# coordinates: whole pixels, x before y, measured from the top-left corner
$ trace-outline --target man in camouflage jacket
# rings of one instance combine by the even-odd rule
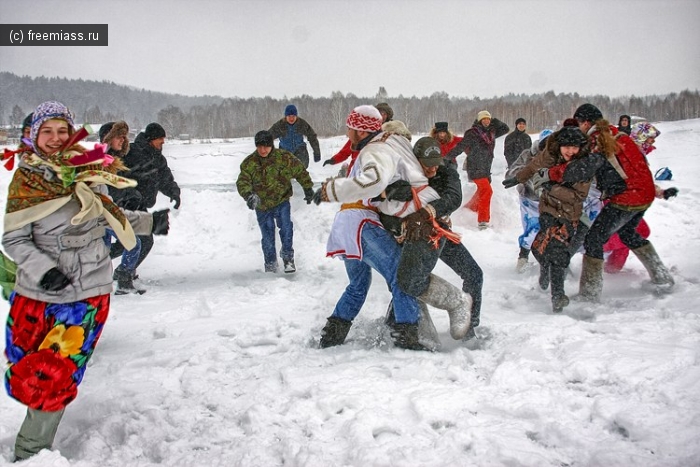
[[[304,190],[307,205],[312,201],[314,193],[313,182],[301,161],[288,151],[274,148],[272,134],[268,131],[262,130],[255,135],[256,151],[245,158],[241,164],[239,176],[236,183],[238,192],[245,201],[249,209],[255,210],[262,237],[261,243],[264,256],[265,272],[276,272],[278,265],[276,257],[275,234],[275,223],[278,227],[282,245],[280,255],[283,260],[285,273],[295,273],[293,242],[293,225],[290,214],[290,199],[293,193],[291,179],[296,179]]]

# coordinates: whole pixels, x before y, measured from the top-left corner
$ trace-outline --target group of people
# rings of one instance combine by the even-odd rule
[[[510,167],[502,184],[507,188],[520,185],[521,210],[525,232],[520,238],[521,249],[517,267],[520,271],[531,249],[540,266],[539,286],[545,291],[550,286],[553,312],[561,312],[570,302],[564,291],[564,280],[571,257],[582,247],[584,252],[578,299],[600,302],[603,283],[604,255],[606,245],[616,241],[614,265],[605,269],[611,272],[619,271],[630,250],[634,253],[647,270],[657,291],[665,291],[674,285],[674,280],[653,247],[639,229],[644,215],[656,197],[668,199],[678,194],[677,188],[661,189],[655,185],[646,157],[652,150],[655,139],[660,133],[653,125],[643,122],[631,127],[629,132],[621,131],[607,121],[596,106],[589,103],[579,106],[572,118],[565,121],[562,128],[550,134],[543,132],[532,147],[524,150]],[[629,123],[629,116],[622,117],[619,124]]]
[[[346,119],[348,143],[322,165],[344,164],[339,174],[324,181],[316,190],[308,171],[309,157],[304,137],[309,139],[315,162],[322,161],[317,136],[291,103],[283,119],[254,135],[255,151],[242,161],[236,188],[248,207],[255,212],[260,229],[265,272],[279,271],[276,233],[279,229],[283,272],[296,272],[290,204],[293,178],[302,186],[306,204],[335,203],[339,205],[327,242],[327,256],[342,259],[349,282],[322,330],[318,346],[325,348],[343,344],[368,295],[374,268],[383,278],[392,294],[385,320],[396,348],[435,351],[441,344],[426,305],[447,311],[451,338],[466,341],[478,338],[475,329],[480,324],[483,272],[451,226],[450,215],[462,206],[462,188],[455,157],[466,152],[465,170],[478,189],[465,206],[477,212],[479,229],[490,223],[491,169],[496,138],[509,133],[509,126],[482,110],[462,138],[451,133],[447,122],[437,122],[430,134],[412,144],[412,134],[403,122],[393,120],[393,111],[387,103],[354,107]],[[143,293],[134,284],[136,270],[153,246],[153,235],[166,235],[169,230],[169,209],[150,212],[160,191],[180,209],[180,190],[162,153],[166,133],[162,126],[152,122],[130,143],[126,121],[109,122],[99,129],[100,144],[89,150],[79,143],[90,133],[75,126],[71,112],[61,102],[43,102],[27,119],[28,128],[17,151],[20,160],[9,187],[2,245],[18,265],[6,331],[6,355],[11,365],[4,377],[8,394],[27,406],[27,414],[16,438],[15,459],[26,459],[44,448],[50,448],[65,408],[74,398],[106,321],[114,279],[123,293]],[[631,138],[607,122],[595,105],[583,104],[561,128],[532,142],[521,118],[504,143],[509,170],[503,186],[523,185],[522,198],[537,202],[537,228],[526,232],[533,241],[527,247],[541,265],[540,286],[551,287],[553,311],[560,312],[570,302],[564,291],[565,272],[575,248],[585,249],[579,296],[589,301],[601,299],[604,245],[614,235],[642,261],[657,287],[673,286],[673,279],[650,243],[636,230],[655,196],[675,197],[677,189],[657,190],[645,159],[659,133],[652,125],[630,129]],[[461,289],[432,272],[440,259],[462,279]],[[606,202],[591,219],[583,205],[598,192]],[[120,265],[112,272],[111,259],[121,255]]]

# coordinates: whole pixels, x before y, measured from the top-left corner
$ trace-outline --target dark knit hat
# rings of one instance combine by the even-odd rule
[[[432,167],[445,164],[444,163],[439,144],[434,138],[426,136],[419,139],[416,143],[413,149],[414,154],[421,164],[427,167]]]
[[[576,119],[581,121],[594,123],[598,120],[603,118],[602,112],[594,105],[589,103],[585,103],[578,107],[575,112],[573,116]]]
[[[298,115],[298,111],[295,105],[291,104],[290,104],[286,106],[284,113],[285,116],[289,116],[291,115],[296,116]]]
[[[255,146],[259,146],[274,147],[273,143],[274,139],[272,133],[266,130],[261,130],[255,134],[254,138]]]
[[[558,143],[560,147],[565,146],[570,146],[583,147],[587,142],[587,137],[580,131],[578,127],[569,126],[565,126],[553,134],[554,139]]]
[[[569,118],[565,119],[562,125],[562,127],[574,127],[578,128],[578,121],[574,118]]]
[[[389,105],[388,103],[384,102],[375,105],[374,107],[381,112],[387,113],[387,117],[385,121],[391,121],[393,118],[394,114],[393,110]]]
[[[163,127],[159,124],[154,122],[147,125],[147,126],[144,132],[146,139],[150,141],[157,139],[166,137],[166,133]]]
[[[22,131],[23,131],[27,128],[31,128],[33,117],[33,113],[31,113],[27,115],[23,121],[22,127]]]
[[[448,122],[436,122],[434,126],[435,126],[435,131],[438,132],[448,132]]]
[[[519,123],[523,123],[526,124],[526,120],[523,118],[521,117],[517,119],[516,118],[515,125],[516,127]]]

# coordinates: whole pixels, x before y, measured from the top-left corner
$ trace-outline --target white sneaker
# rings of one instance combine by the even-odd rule
[[[478,229],[480,230],[484,230],[489,228],[489,223],[487,222],[479,222],[478,225]]]
[[[526,270],[529,264],[528,262],[528,258],[518,258],[516,266],[516,272],[520,274],[524,273]]]

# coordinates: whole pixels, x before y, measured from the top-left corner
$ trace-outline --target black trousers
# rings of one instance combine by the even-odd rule
[[[471,295],[473,301],[471,313],[471,322],[472,326],[478,326],[480,321],[480,312],[482,300],[483,272],[466,247],[461,243],[456,244],[448,240],[446,241],[439,258],[457,274],[463,281],[462,291]]]
[[[644,239],[636,230],[646,210],[640,211],[630,211],[619,209],[609,204],[604,206],[600,213],[592,225],[584,241],[585,254],[591,257],[599,259],[604,259],[603,245],[607,242],[614,233],[618,233],[622,243],[632,250],[644,246],[649,243],[648,240]]]

